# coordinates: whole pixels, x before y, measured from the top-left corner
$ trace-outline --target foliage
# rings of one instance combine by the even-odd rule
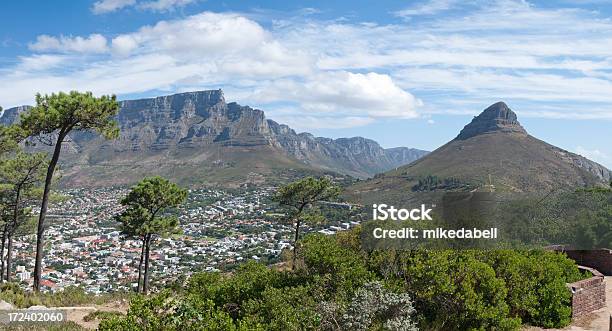
[[[579,189],[574,192],[551,192],[544,195],[527,195],[504,205],[501,210],[499,223],[504,225],[506,236],[514,239],[522,244],[534,244],[538,246],[543,246],[555,244],[565,244],[583,250],[612,247],[612,189],[601,187]]]
[[[46,95],[36,94],[36,106],[21,115],[20,126],[26,131],[28,136],[36,136],[54,133],[67,134],[72,130],[94,130],[108,139],[117,138],[119,130],[114,117],[118,112],[119,106],[115,96],[108,96],[94,97],[91,92],[82,93],[75,91],[67,93],[61,92],[56,94]]]
[[[139,237],[151,234],[155,234],[164,236],[177,233],[178,227],[178,220],[175,216],[162,214],[169,208],[175,207],[182,203],[187,197],[187,191],[172,183],[166,179],[158,176],[144,179],[131,189],[127,196],[121,200],[121,205],[128,207],[123,213],[117,216],[117,220],[121,223],[121,228],[123,233],[129,236],[137,236]]]
[[[573,282],[584,278],[571,260],[562,255],[550,252],[536,251],[493,251],[480,257],[495,268],[498,277],[504,279],[508,292],[507,301],[510,307],[511,314],[520,317],[524,323],[542,326],[549,328],[556,327],[562,327],[570,323],[571,317],[571,295],[565,284]]]
[[[9,153],[13,151],[17,148],[20,141],[24,139],[25,135],[25,131],[18,126],[14,125],[8,126],[0,125],[0,157],[4,157],[4,154]]]
[[[319,317],[316,311],[316,302],[310,292],[309,288],[304,286],[279,288],[267,287],[261,294],[261,298],[257,299],[251,299],[245,304],[243,316],[247,319],[256,321],[261,325],[265,325],[268,330],[316,330],[319,323]]]
[[[304,248],[302,254],[306,270],[319,284],[328,290],[320,295],[327,300],[333,295],[346,299],[350,297],[354,291],[368,281],[373,280],[374,276],[368,269],[364,260],[354,252],[347,248],[343,247],[335,240],[327,236],[319,234],[314,234],[306,237],[303,243]]]
[[[470,187],[468,184],[464,183],[458,179],[452,177],[444,178],[440,178],[437,176],[428,175],[418,179],[418,181],[411,189],[415,192],[419,192],[441,190],[446,190],[465,189]]]
[[[298,251],[298,241],[300,237],[299,231],[302,220],[311,221],[318,223],[322,222],[321,215],[313,214],[304,215],[305,209],[310,208],[317,202],[335,199],[339,195],[341,191],[340,187],[334,184],[329,178],[325,177],[318,179],[311,177],[307,177],[302,179],[280,187],[272,199],[281,206],[289,208],[288,217],[288,222],[295,222],[294,249],[292,264],[292,268],[295,270]]]
[[[83,320],[87,322],[95,320],[110,319],[114,317],[120,317],[124,315],[120,312],[116,311],[104,311],[98,310],[93,312],[92,312],[83,317]]]
[[[331,180],[325,177],[318,179],[311,177],[307,177],[279,188],[273,199],[281,205],[292,208],[293,213],[299,212],[307,206],[316,202],[332,199],[338,196],[340,192],[340,188],[333,184]]]
[[[76,323],[71,321],[67,321],[63,322],[28,322],[16,324],[10,324],[2,327],[2,331],[83,331],[87,330]]]
[[[509,316],[509,308],[505,301],[507,293],[504,281],[496,277],[494,269],[490,266],[478,260],[470,254],[460,251],[415,251],[401,256],[402,272],[405,282],[404,288],[411,294],[417,304],[417,309],[422,315],[424,324],[443,329],[463,329],[467,330],[490,329],[512,330],[518,328],[521,320]]]
[[[115,316],[102,320],[99,326],[99,330],[170,330],[236,330],[231,318],[227,313],[216,308],[211,300],[202,299],[196,296],[189,296],[178,300],[174,299],[170,292],[166,291],[151,297],[136,297],[132,300],[126,316]]]
[[[321,303],[322,329],[327,330],[364,330],[377,329],[411,331],[418,330],[415,324],[412,320],[411,315],[415,312],[410,297],[405,293],[397,294],[384,289],[380,282],[371,282],[366,284],[356,292],[349,305],[345,308],[340,306],[334,302],[325,302]]]
[[[568,324],[571,316],[570,294],[564,283],[584,278],[571,260],[560,254],[542,251],[428,250],[363,252],[359,246],[358,229],[331,236],[312,234],[305,237],[299,258],[305,267],[295,271],[283,271],[250,261],[241,265],[231,274],[199,273],[190,278],[185,287],[177,289],[172,297],[136,300],[126,317],[116,316],[104,322],[106,329],[157,328],[197,330],[193,321],[203,318],[210,322],[209,328],[232,330],[304,330],[308,329],[337,330],[358,329],[413,330],[417,327],[428,330],[518,330],[522,322],[547,327],[562,327]]]
[[[123,299],[129,298],[129,294],[125,293],[114,293],[95,296],[88,294],[80,287],[68,287],[61,291],[53,293],[44,293],[26,292],[16,283],[4,283],[0,285],[0,299],[12,304],[18,308],[27,308],[36,305],[43,305],[47,307],[77,306],[87,304],[102,304]]]
[[[187,199],[187,191],[164,178],[158,176],[145,178],[135,186],[131,190],[120,202],[126,208],[122,213],[116,216],[116,220],[120,223],[121,232],[128,236],[141,238],[142,242],[142,247],[138,269],[138,290],[146,294],[148,290],[150,245],[154,236],[167,236],[182,233],[176,215],[168,215],[168,210],[179,205]],[[144,262],[144,275],[141,287],[141,277]]]
[[[47,95],[36,94],[36,106],[21,114],[19,125],[27,137],[36,138],[43,143],[53,147],[53,152],[47,169],[37,229],[36,256],[35,261],[33,286],[35,291],[39,291],[42,272],[45,222],[53,176],[61,153],[62,144],[72,131],[96,131],[108,139],[117,138],[119,133],[117,123],[114,119],[118,112],[119,105],[114,96],[104,96],[97,98],[90,92],[83,93],[72,91],[73,92]]]

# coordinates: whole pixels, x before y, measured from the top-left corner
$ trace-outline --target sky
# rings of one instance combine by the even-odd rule
[[[91,91],[96,95],[115,94],[120,100],[208,89],[224,89],[226,100],[264,110],[267,117],[299,130],[331,138],[361,136],[376,140],[384,147],[402,146],[433,150],[456,136],[462,127],[493,102],[504,101],[517,113],[519,120],[531,135],[612,168],[612,0],[518,1],[506,0],[346,1],[245,1],[159,0],[30,1],[3,1],[0,10],[0,105],[4,108],[33,103],[35,94],[74,90]]]

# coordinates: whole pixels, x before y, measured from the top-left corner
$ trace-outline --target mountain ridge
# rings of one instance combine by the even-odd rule
[[[361,137],[343,138],[334,139],[314,136],[307,132],[297,133],[288,126],[266,118],[262,110],[240,105],[234,102],[227,103],[222,89],[180,93],[150,98],[120,101],[120,111],[117,117],[121,132],[120,137],[113,141],[105,141],[91,133],[75,133],[70,137],[72,154],[65,163],[67,182],[72,182],[71,178],[80,178],[74,183],[80,183],[86,175],[96,175],[85,169],[87,165],[96,166],[129,163],[142,164],[149,162],[173,163],[177,167],[185,163],[197,165],[243,168],[247,169],[247,165],[238,165],[246,153],[259,153],[260,159],[250,159],[264,168],[275,168],[277,164],[263,164],[272,163],[286,164],[289,168],[306,169],[327,172],[334,172],[361,178],[370,177],[377,173],[406,164],[428,152],[404,147],[385,149],[373,140]],[[0,119],[0,124],[12,124],[28,106],[8,108]],[[167,169],[166,175],[180,177],[189,176],[185,171]],[[245,176],[239,170],[237,176]],[[110,184],[106,179],[101,183]]]
[[[397,201],[411,197],[418,192],[450,189],[444,183],[452,183],[452,190],[492,190],[506,192],[543,192],[601,185],[608,186],[612,178],[612,172],[604,166],[579,155],[549,144],[530,135],[520,124],[515,113],[502,101],[488,107],[463,128],[456,137],[427,155],[409,164],[379,175],[374,178],[358,183],[349,189],[349,195],[354,199],[364,202]]]

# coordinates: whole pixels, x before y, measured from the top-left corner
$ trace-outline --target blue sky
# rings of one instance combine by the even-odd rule
[[[454,137],[471,118],[492,103],[503,99],[518,114],[520,122],[531,134],[550,143],[588,157],[612,169],[612,2],[603,0],[550,2],[456,0],[404,1],[233,1],[157,0],[25,1],[4,2],[0,11],[0,106],[5,108],[32,103],[34,94],[76,89],[92,91],[97,94],[115,94],[124,99],[203,89],[225,89],[226,99],[265,110],[268,117],[298,129],[326,137],[363,136],[377,140],[385,147],[404,146],[433,150]]]

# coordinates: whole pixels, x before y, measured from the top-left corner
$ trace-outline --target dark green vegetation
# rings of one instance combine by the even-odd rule
[[[185,284],[149,297],[135,297],[126,316],[104,319],[99,327],[103,330],[149,330],[153,329],[176,330],[359,330],[374,329],[411,330],[416,326],[425,330],[516,330],[524,323],[549,327],[560,327],[568,324],[571,316],[570,300],[571,296],[564,283],[584,278],[572,261],[557,253],[538,251],[362,251],[359,242],[359,229],[333,236],[309,235],[304,238],[299,256],[301,267],[294,271],[280,270],[252,262],[241,265],[233,274],[205,273],[196,274]]]
[[[298,241],[300,237],[300,223],[304,220],[316,221],[322,219],[315,214],[305,215],[306,210],[319,202],[333,200],[339,195],[341,191],[340,187],[334,185],[330,179],[326,178],[316,179],[312,177],[308,177],[281,187],[272,199],[280,205],[288,209],[286,222],[291,223],[295,223],[294,246],[292,269],[296,268],[296,259],[299,248]]]
[[[57,94],[45,95],[36,94],[36,106],[29,109],[21,115],[18,125],[22,128],[26,136],[38,139],[41,143],[52,146],[53,150],[51,159],[48,164],[47,168],[37,229],[36,258],[34,272],[34,291],[40,291],[41,272],[42,268],[44,226],[55,169],[58,163],[63,143],[72,131],[94,131],[109,139],[116,138],[120,132],[113,118],[117,113],[119,109],[115,96],[103,96],[99,98],[93,96],[91,92],[81,93],[73,91],[67,94],[62,92]]]
[[[127,208],[121,214],[116,216],[116,220],[120,223],[121,232],[127,236],[139,238],[142,242],[140,260],[138,270],[138,291],[147,294],[149,286],[149,260],[151,243],[155,236],[168,236],[181,233],[178,218],[174,215],[168,214],[170,208],[176,207],[185,201],[188,192],[164,178],[158,176],[144,179],[131,189],[127,196],[121,200],[121,204]],[[142,280],[143,270],[144,263],[144,275]]]
[[[601,187],[586,189],[580,189],[574,192],[553,192],[543,195],[519,196],[504,206],[500,218],[507,227],[504,231],[510,233],[524,243],[529,243],[542,246],[556,244],[565,244],[577,249],[612,248],[612,185],[608,187]]]
[[[119,312],[115,311],[94,311],[85,316],[83,319],[85,322],[96,320],[109,319],[115,317],[121,317],[123,314]]]
[[[423,192],[441,190],[466,190],[471,188],[469,184],[462,183],[461,181],[457,179],[452,177],[444,178],[440,178],[436,176],[429,175],[419,178],[417,183],[412,187],[412,191],[419,192]]]
[[[45,154],[41,153],[28,154],[15,147],[12,152],[8,152],[0,161],[0,215],[2,239],[0,245],[0,278],[10,282],[13,251],[13,238],[30,232],[32,223],[30,205],[38,202],[40,195],[40,186],[44,179],[48,161]],[[7,252],[6,258],[4,258],[5,247]]]

